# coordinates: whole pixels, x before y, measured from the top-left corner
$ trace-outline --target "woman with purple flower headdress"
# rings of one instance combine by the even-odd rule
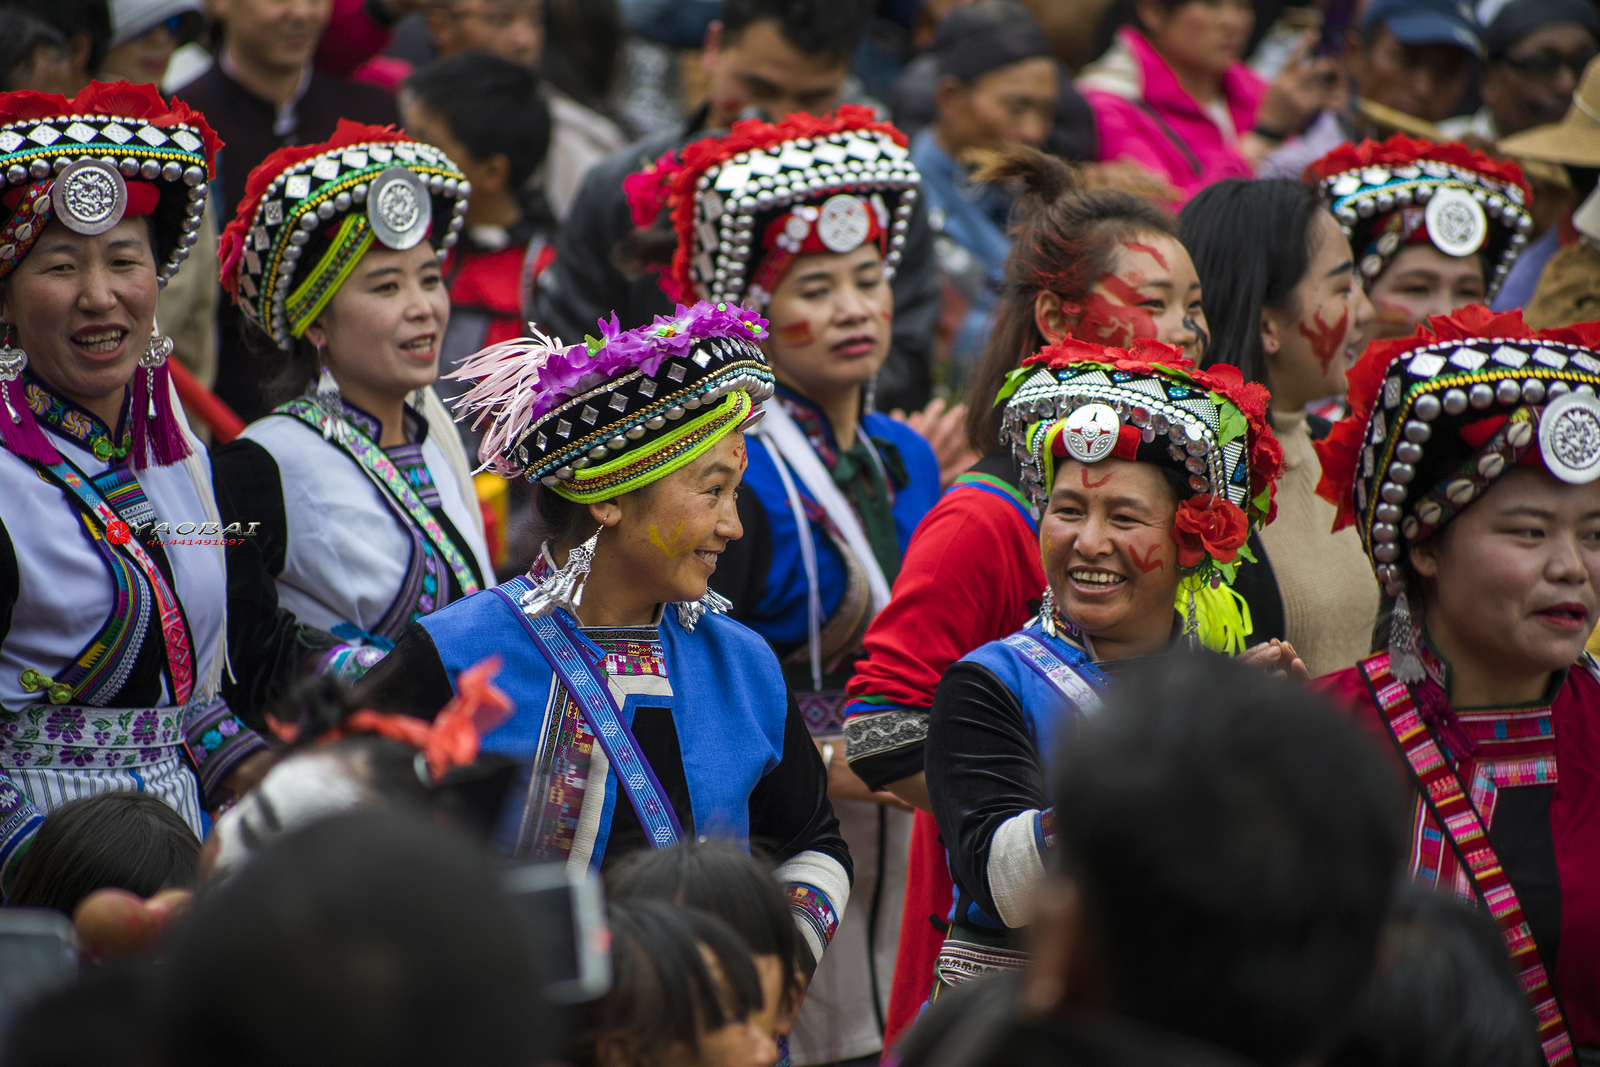
[[[767,321],[735,304],[702,302],[625,333],[613,321],[579,344],[539,335],[488,347],[455,373],[476,383],[457,403],[462,419],[483,435],[479,456],[488,469],[532,482],[541,547],[527,574],[449,605],[412,623],[356,691],[361,706],[431,718],[453,697],[459,675],[492,648],[505,658],[497,683],[516,703],[513,717],[483,738],[484,749],[514,758],[521,770],[495,833],[498,846],[516,860],[564,861],[573,871],[599,870],[628,853],[705,835],[767,849],[810,950],[801,964],[809,974],[843,915],[850,888],[851,863],[827,795],[827,774],[772,651],[761,637],[724,615],[728,602],[707,588],[722,552],[743,533],[734,499],[748,463],[744,435],[775,388],[762,348]]]

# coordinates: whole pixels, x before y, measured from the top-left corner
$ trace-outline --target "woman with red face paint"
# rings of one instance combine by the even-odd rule
[[[1033,896],[1053,834],[1053,812],[1046,795],[1047,761],[1076,718],[1098,709],[1098,691],[1116,676],[1175,644],[1239,653],[1248,630],[1230,586],[1250,532],[1270,522],[1282,456],[1266,422],[1267,390],[1244,382],[1233,367],[1204,372],[1167,345],[1139,340],[1128,351],[1066,339],[1031,356],[1003,390],[1005,436],[1012,442],[1030,502],[1041,515],[1036,549],[1047,580],[1038,617],[1017,632],[967,654],[945,673],[932,704],[925,760],[928,788],[957,891],[947,938],[936,963],[936,989],[1024,965],[1010,932],[1029,925]]]
[[[1230,365],[1271,392],[1271,420],[1285,454],[1287,468],[1278,491],[1278,520],[1250,544],[1255,561],[1242,567],[1235,587],[1246,598],[1257,637],[1287,639],[1315,675],[1346,666],[1367,650],[1379,597],[1356,539],[1349,533],[1330,535],[1331,513],[1315,492],[1321,471],[1311,443],[1325,434],[1329,423],[1307,413],[1307,404],[1344,393],[1346,373],[1373,313],[1356,280],[1349,246],[1336,223],[1307,185],[1281,179],[1220,182],[1197,195],[1180,215],[1180,229],[1200,268],[1213,336],[1206,366]]]
[[[1184,348],[1196,360],[1205,349],[1207,333],[1197,277],[1170,215],[1143,198],[1117,191],[1084,192],[1061,162],[1030,150],[1013,150],[978,176],[987,181],[1019,180],[1024,188],[1016,206],[1021,223],[1005,268],[1006,283],[983,357],[968,387],[967,438],[982,460],[958,478],[924,520],[908,547],[892,600],[866,633],[867,654],[851,680],[845,730],[851,768],[873,789],[888,788],[920,809],[913,832],[907,895],[885,1035],[889,1046],[924,1002],[952,893],[945,857],[930,810],[923,770],[928,711],[942,674],[963,655],[1017,630],[1038,612],[1045,577],[1037,562],[1037,518],[1020,485],[1020,471],[1001,435],[996,395],[1024,357],[1068,336],[1124,347],[1143,337]]]
[[[771,643],[816,743],[830,764],[830,796],[855,862],[854,906],[841,921],[833,947],[820,965],[790,1037],[791,1061],[800,1067],[877,1054],[884,1046],[879,1020],[888,1001],[911,820],[910,806],[893,794],[871,791],[848,768],[842,731],[846,693],[868,624],[888,603],[908,540],[941,491],[938,464],[928,443],[909,427],[871,409],[871,384],[888,355],[894,307],[891,286],[920,180],[899,132],[863,108],[845,107],[823,120],[797,113],[777,124],[740,122],[723,138],[704,139],[662,159],[632,190],[636,220],[654,220],[663,205],[673,208],[674,242],[662,286],[678,300],[740,301],[768,316],[771,328],[762,345],[778,383],[753,434],[737,507],[744,534],[725,549],[710,585],[733,603],[728,612]]]
[[[1411,876],[1427,885],[1483,904],[1497,922],[1535,1019],[1548,1064],[1588,1062],[1600,1052],[1600,753],[1600,666],[1583,650],[1600,608],[1600,327],[1594,323],[1534,332],[1519,316],[1472,307],[1433,319],[1409,338],[1375,342],[1351,372],[1350,413],[1318,447],[1325,476],[1319,490],[1337,508],[1337,526],[1354,526],[1393,605],[1371,657],[1318,683],[1325,691],[1345,698],[1410,781]]]
[[[1447,314],[1470,304],[1492,304],[1512,266],[1527,246],[1534,223],[1527,209],[1532,197],[1516,162],[1493,158],[1456,143],[1439,144],[1397,134],[1386,141],[1345,144],[1312,163],[1306,173],[1332,211],[1355,253],[1358,276],[1377,311],[1374,338],[1405,337],[1429,316]]]

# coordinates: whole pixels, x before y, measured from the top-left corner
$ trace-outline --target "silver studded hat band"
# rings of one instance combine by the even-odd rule
[[[251,173],[245,199],[221,238],[223,280],[247,318],[267,332],[281,348],[288,349],[343,282],[360,257],[374,242],[401,252],[429,239],[442,259],[456,243],[463,224],[471,185],[442,151],[386,129],[345,122],[329,143],[274,153]]]
[[[201,117],[177,101],[170,108],[150,87],[92,85],[71,101],[57,97],[63,112],[0,124],[0,202],[7,210],[0,232],[0,278],[21,262],[50,221],[57,221],[75,232],[93,236],[110,230],[130,214],[150,217],[160,285],[174,275],[198,239],[216,137]],[[107,113],[93,113],[103,101]]]
[[[1510,270],[1527,245],[1533,225],[1528,209],[1529,197],[1516,164],[1492,159],[1459,145],[1439,145],[1398,135],[1385,142],[1340,147],[1312,164],[1308,171],[1350,242],[1362,283],[1369,286],[1410,241],[1425,238],[1445,254],[1458,257],[1479,253],[1484,256],[1486,301],[1493,301]]]
[[[1408,547],[1429,537],[1484,494],[1512,465],[1534,463],[1568,484],[1584,484],[1600,477],[1600,353],[1563,331],[1532,331],[1515,322],[1525,336],[1473,336],[1431,343],[1388,342],[1399,354],[1371,353],[1381,362],[1352,373],[1352,402],[1357,408],[1318,449],[1323,459],[1326,486],[1349,494],[1348,503],[1377,576],[1392,595],[1402,591]],[[1451,319],[1474,313],[1486,317],[1482,308],[1468,308]],[[1495,321],[1503,326],[1518,316],[1505,314]]]

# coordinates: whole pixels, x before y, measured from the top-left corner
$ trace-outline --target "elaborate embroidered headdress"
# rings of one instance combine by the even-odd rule
[[[1307,166],[1306,179],[1315,183],[1350,241],[1362,282],[1368,286],[1405,245],[1430,243],[1450,256],[1484,253],[1486,300],[1493,300],[1510,269],[1527,244],[1533,222],[1526,209],[1532,197],[1518,165],[1508,160],[1497,160],[1457,143],[1435,143],[1397,134],[1385,141],[1343,145]]]
[[[1282,450],[1265,420],[1269,395],[1263,386],[1244,382],[1237,368],[1220,364],[1204,371],[1183,357],[1179,349],[1154,341],[1137,341],[1129,351],[1068,339],[1043,348],[1011,373],[998,398],[1006,402],[1001,441],[1010,444],[1022,470],[1022,480],[1036,508],[1044,509],[1053,488],[1057,461],[1068,456],[1088,464],[1113,456],[1173,470],[1185,488],[1172,533],[1181,574],[1180,607],[1187,607],[1189,627],[1210,647],[1237,652],[1251,627],[1237,597],[1220,586],[1231,583],[1241,558],[1250,559],[1246,538],[1275,516],[1274,491],[1283,466]]]
[[[175,99],[170,106],[152,86],[93,82],[74,98],[26,91],[0,94],[0,280],[25,258],[46,227],[55,220],[78,233],[92,235],[107,232],[128,216],[149,218],[160,286],[174,275],[196,241],[218,139],[201,115]],[[165,357],[171,349],[154,343],[133,379],[132,463],[175,463],[189,453],[171,410]],[[25,396],[20,377],[25,361],[20,349],[0,348],[0,389],[6,410],[0,413],[0,438],[13,453],[50,464],[61,459],[34,421],[33,409],[43,410],[48,401],[42,394]]]
[[[456,403],[457,413],[485,429],[478,456],[485,466],[505,476],[538,481],[566,499],[584,503],[609,499],[642,487],[695,460],[729,432],[741,430],[759,418],[758,406],[774,392],[774,380],[758,342],[765,337],[766,320],[729,303],[700,303],[626,332],[615,319],[599,323],[600,336],[572,346],[541,334],[493,345],[472,357],[450,377],[478,380]]]
[[[247,317],[287,350],[308,329],[374,242],[401,252],[427,239],[441,256],[458,241],[471,185],[444,153],[394,130],[341,120],[332,138],[324,143],[283,148],[273,153],[251,172],[237,214],[221,235],[221,280]]]
[[[738,121],[727,136],[697,140],[624,181],[635,225],[648,226],[668,207],[679,244],[661,287],[676,300],[730,301],[762,309],[795,256],[813,252],[847,253],[872,240],[884,253],[885,272],[891,279],[899,262],[920,177],[907,152],[905,135],[889,124],[878,122],[872,109],[847,104],[824,118],[794,112],[776,125],[758,120]]]
[[[1412,625],[1404,595],[1407,548],[1437,531],[1480,496],[1514,463],[1540,464],[1561,480],[1579,485],[1600,478],[1600,338],[1600,324],[1589,323],[1548,330],[1532,330],[1516,311],[1496,315],[1479,306],[1468,306],[1448,316],[1433,316],[1410,337],[1374,342],[1349,373],[1349,413],[1316,448],[1324,471],[1316,492],[1338,508],[1335,530],[1355,523],[1378,578],[1398,601],[1397,614],[1406,618],[1390,628],[1396,678],[1421,681],[1414,634],[1396,633]]]

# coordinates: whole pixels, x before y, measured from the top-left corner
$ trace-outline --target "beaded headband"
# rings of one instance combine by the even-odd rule
[[[736,123],[726,137],[697,140],[624,181],[636,226],[648,226],[668,207],[679,245],[661,283],[668,295],[680,301],[702,298],[764,308],[795,255],[811,252],[849,253],[871,239],[880,242],[886,274],[891,280],[899,262],[921,177],[909,159],[904,135],[889,124],[878,122],[871,108],[848,105],[823,118],[795,112],[776,125],[754,119]]]
[[[494,345],[476,354],[448,377],[477,381],[455,404],[459,417],[475,416],[473,429],[487,424],[478,455],[484,466],[504,476],[538,481],[565,498],[584,503],[610,499],[650,484],[696,459],[728,433],[746,428],[760,417],[759,405],[774,393],[774,380],[758,342],[765,337],[766,320],[733,305],[700,303],[628,332],[621,329],[616,318],[598,323],[601,335],[570,347],[542,334]]]
[[[329,142],[277,150],[251,172],[243,201],[221,237],[222,281],[245,315],[286,350],[309,328],[373,243],[403,251],[428,238],[441,256],[458,241],[471,185],[442,151],[390,129],[342,121]]]
[[[1316,184],[1351,244],[1363,283],[1369,286],[1406,244],[1426,240],[1448,255],[1463,256],[1484,252],[1486,267],[1486,299],[1493,301],[1510,269],[1527,244],[1533,222],[1526,208],[1532,197],[1515,162],[1494,159],[1456,143],[1438,144],[1397,134],[1386,141],[1342,145],[1308,166],[1305,179]]]
[[[1539,332],[1526,326],[1517,310],[1497,315],[1480,306],[1468,306],[1448,316],[1433,316],[1410,337],[1373,343],[1349,373],[1349,413],[1316,448],[1324,471],[1316,491],[1339,509],[1334,529],[1356,524],[1377,576],[1392,595],[1403,591],[1405,547],[1431,536],[1479,497],[1513,464],[1536,463],[1563,481],[1580,485],[1600,477],[1600,326],[1594,322]]]
[[[0,101],[0,205],[10,209],[0,227],[0,279],[22,262],[50,221],[57,220],[76,232],[91,235],[108,231],[128,216],[150,216],[160,286],[174,275],[196,241],[218,139],[201,115],[176,100],[169,106],[152,86],[93,82],[71,100],[57,95],[23,91],[4,94]]]

